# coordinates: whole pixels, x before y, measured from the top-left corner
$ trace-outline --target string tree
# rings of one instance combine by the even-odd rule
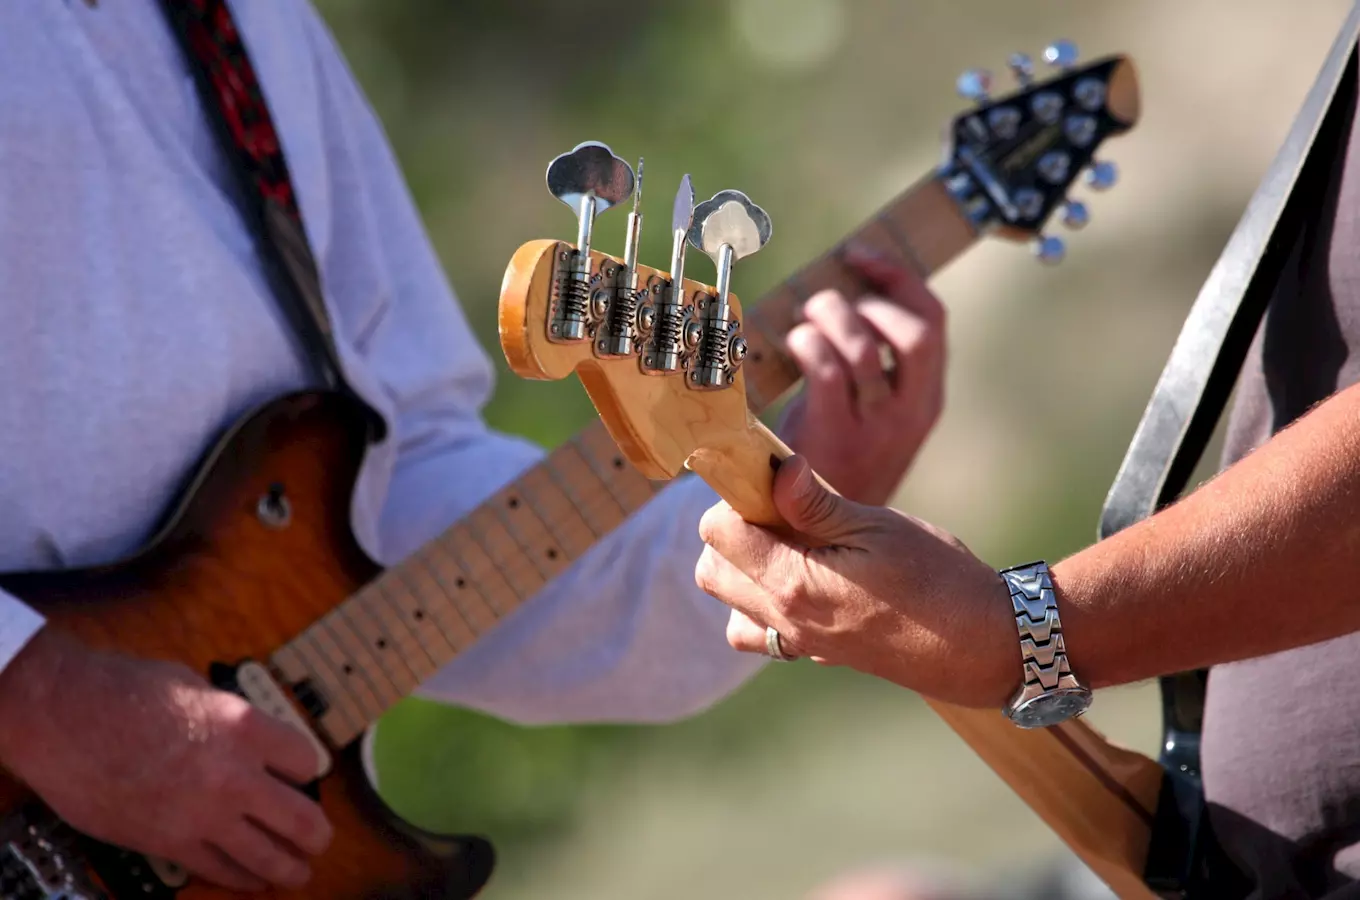
[[[634,190],[635,176],[631,166],[600,141],[586,141],[553,159],[547,168],[546,181],[549,192],[572,210],[577,219],[577,238],[575,246],[563,254],[555,274],[552,313],[548,321],[549,341],[572,342],[592,339],[599,324],[608,313],[611,299],[609,290],[601,284],[605,272],[592,273],[591,246],[594,223],[597,216],[627,200]]]
[[[772,234],[772,225],[769,215],[743,192],[725,189],[695,209],[688,235],[689,243],[713,259],[717,271],[714,296],[701,296],[696,303],[698,314],[698,358],[687,379],[688,387],[703,390],[720,389],[732,384],[748,349],[739,318],[733,313],[730,298],[731,277],[735,261],[751,256],[765,246]]]

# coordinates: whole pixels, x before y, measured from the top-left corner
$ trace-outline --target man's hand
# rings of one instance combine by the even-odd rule
[[[54,811],[75,828],[106,842],[178,863],[204,878],[235,890],[259,890],[270,884],[297,889],[311,877],[305,858],[325,851],[333,832],[319,805],[285,781],[304,783],[315,773],[315,753],[303,736],[234,695],[216,690],[186,667],[92,651],[45,627],[0,675],[0,763],[31,787]]]
[[[779,431],[791,448],[808,458],[815,470],[842,494],[860,502],[883,505],[900,482],[939,416],[943,405],[945,357],[945,309],[913,271],[853,249],[845,255],[872,291],[854,302],[831,290],[811,296],[804,306],[805,320],[787,334],[787,347],[805,375],[806,390],[791,402]],[[893,366],[885,370],[879,346],[890,351]]]
[[[1020,685],[1022,664],[1008,592],[999,575],[953,537],[925,523],[888,508],[859,504],[830,492],[813,478],[807,461],[797,456],[786,460],[775,475],[774,504],[792,528],[809,539],[806,544],[784,539],[766,529],[747,523],[724,502],[712,507],[701,520],[700,533],[707,545],[695,569],[698,586],[734,609],[727,640],[739,651],[766,653],[765,627],[777,629],[786,652],[834,665],[845,665],[950,703],[978,707],[1001,707]]]

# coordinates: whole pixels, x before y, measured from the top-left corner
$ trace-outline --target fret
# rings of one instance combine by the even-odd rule
[[[475,587],[477,593],[485,602],[491,613],[491,623],[514,610],[525,597],[520,595],[505,577],[472,530],[468,527],[466,519],[449,531],[449,539],[443,542],[443,549],[451,554],[464,574],[464,583]],[[457,596],[464,599],[467,592],[460,592]]]
[[[371,645],[375,646],[380,661],[387,662],[395,657],[396,661],[389,666],[399,672],[404,667],[418,684],[433,673],[435,664],[423,645],[405,622],[403,611],[388,595],[377,581],[344,604],[349,619],[359,623]]]
[[[593,546],[598,535],[585,519],[583,512],[577,505],[560,487],[553,477],[548,466],[540,464],[527,471],[519,481],[521,494],[550,532],[569,560],[579,559]]]
[[[290,687],[305,681],[311,684],[317,693],[325,699],[326,709],[321,718],[323,724],[329,715],[352,724],[363,722],[363,716],[354,709],[352,698],[340,685],[318,656],[308,654],[302,642],[295,641],[283,646],[269,659],[282,683]]]
[[[498,613],[489,599],[485,580],[473,581],[454,546],[458,532],[451,530],[427,548],[417,554],[416,559],[438,593],[446,599],[453,615],[447,619],[447,627],[457,639],[459,648],[469,645],[498,619]],[[508,585],[503,587],[504,592],[511,593]]]
[[[364,718],[371,722],[387,708],[388,702],[381,699],[365,670],[351,662],[349,654],[341,651],[325,621],[335,613],[331,612],[305,633],[303,637],[309,637],[318,653],[337,674],[342,677],[341,689],[354,698]]]
[[[802,379],[802,370],[789,354],[781,337],[776,336],[787,331],[779,332],[768,325],[764,313],[766,306],[763,302],[745,320],[745,336],[747,340],[747,360],[755,365],[744,371],[747,388],[747,404],[755,412],[762,412],[773,404]],[[783,310],[775,310],[782,317]],[[792,306],[792,295],[788,306]]]
[[[334,610],[334,630],[339,631],[342,645],[348,641],[356,651],[361,648],[368,653],[370,662],[368,671],[376,678],[384,678],[388,687],[395,691],[396,697],[383,697],[387,703],[405,695],[417,685],[414,675],[401,658],[402,654],[388,635],[377,626],[364,604],[352,599]]]
[[[456,611],[450,608],[450,600],[439,588],[433,577],[419,562],[409,560],[390,568],[375,581],[375,585],[401,612],[428,657],[438,665],[440,661],[449,659],[472,639],[466,625]],[[445,620],[450,617],[456,619],[470,638],[456,645],[450,641]]]
[[[934,275],[964,250],[977,241],[978,233],[968,221],[935,173],[931,173],[906,190],[879,211],[873,220],[893,234],[896,243],[914,250],[912,257],[919,273],[925,278]]]
[[[598,538],[608,533],[626,518],[629,512],[598,477],[577,445],[580,434],[562,445],[545,460],[545,468],[555,484],[568,499]],[[604,427],[598,420],[582,431],[596,430],[605,431]]]
[[[577,436],[577,447],[600,481],[605,484],[629,515],[643,505],[656,493],[656,487],[625,459],[605,428],[587,430]]]
[[[528,491],[523,490],[523,484],[518,481],[494,496],[491,503],[498,512],[502,524],[513,540],[544,576],[544,582],[549,581],[558,575],[571,563],[558,541],[549,531],[546,523],[532,505]]]
[[[472,513],[468,518],[468,530],[491,561],[492,565],[512,587],[519,602],[527,600],[540,589],[547,579],[539,567],[540,561],[536,558],[525,560],[519,546],[501,521],[494,509],[483,506]],[[474,568],[474,577],[480,581],[482,572]]]
[[[325,690],[329,707],[348,721],[361,723],[367,720],[367,714],[362,698],[354,692],[314,639],[314,635],[304,632],[293,644],[297,648],[300,659],[308,662],[311,670],[319,679],[321,689]]]
[[[343,604],[319,620],[320,627],[315,636],[318,645],[347,678],[346,683],[359,688],[367,713],[370,701],[379,714],[400,697],[400,691],[378,669],[377,663],[344,617],[345,606]]]

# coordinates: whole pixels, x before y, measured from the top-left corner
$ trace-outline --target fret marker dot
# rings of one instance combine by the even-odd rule
[[[616,469],[622,469],[624,461],[621,457],[615,457],[613,460],[613,464]]]
[[[376,645],[378,649],[384,649],[387,645],[386,639],[380,638],[376,640]]]
[[[546,552],[547,558],[555,560],[558,555],[556,548],[549,548]]]
[[[423,610],[418,609],[414,611],[413,615],[416,620],[421,620],[424,618],[424,614]]]
[[[354,670],[352,665],[345,663],[342,668],[344,675],[352,675]]]
[[[466,583],[462,577],[457,578],[455,583],[457,588],[464,588]]]
[[[518,508],[519,502],[517,498],[511,497],[508,501],[509,508],[514,509]]]

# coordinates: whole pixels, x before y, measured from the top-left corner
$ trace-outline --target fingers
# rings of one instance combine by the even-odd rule
[[[743,573],[764,592],[778,594],[787,586],[798,583],[797,576],[804,568],[803,547],[784,540],[765,528],[747,523],[727,503],[718,503],[704,514],[699,525],[700,537],[708,545],[700,559],[701,566],[711,550]],[[740,586],[724,584],[722,588],[730,593]],[[721,600],[728,602],[724,596],[715,594]]]
[[[246,739],[261,756],[266,766],[279,775],[297,784],[307,784],[318,776],[318,758],[316,748],[292,726],[253,707],[246,715],[245,726]]]
[[[184,859],[176,860],[190,872],[208,881],[234,891],[254,893],[261,892],[268,886],[266,881],[246,870],[218,847],[204,843]]]
[[[882,294],[895,303],[913,312],[933,328],[944,325],[946,313],[945,307],[931,291],[919,274],[908,266],[891,260],[880,254],[862,247],[852,246],[846,248],[842,256],[846,264],[854,268],[875,291]]]
[[[902,388],[897,394],[898,402],[914,403],[920,400],[923,393],[929,391],[931,395],[930,410],[937,414],[943,403],[944,379],[943,375],[945,350],[943,330],[933,326],[912,311],[878,299],[867,299],[859,305],[859,313],[890,345],[899,365],[899,383]]]
[[[320,805],[295,788],[267,776],[262,778],[245,800],[246,815],[305,854],[315,856],[325,852],[333,837],[333,828]]]
[[[213,844],[245,871],[274,885],[292,888],[301,888],[309,881],[311,872],[306,862],[294,854],[258,826],[246,819],[240,819],[213,837]]]
[[[856,404],[861,412],[872,411],[892,395],[893,389],[878,349],[879,337],[872,326],[860,316],[853,305],[837,291],[822,291],[809,298],[803,311],[807,321],[833,349],[849,376]]]
[[[803,323],[792,328],[785,339],[788,350],[803,373],[807,383],[806,406],[802,419],[818,423],[819,427],[841,430],[848,429],[854,424],[853,405],[855,394],[852,375],[828,339],[823,336],[815,325]]]

